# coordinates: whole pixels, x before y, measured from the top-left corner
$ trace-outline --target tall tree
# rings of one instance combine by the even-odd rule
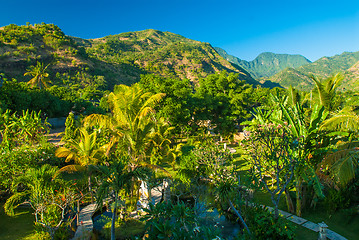
[[[290,132],[287,126],[283,126],[279,124],[268,123],[253,130],[247,138],[246,147],[252,167],[252,172],[253,174],[271,195],[271,199],[275,209],[275,218],[277,219],[279,215],[278,210],[279,201],[281,196],[293,178],[298,156],[297,152],[299,148],[299,143],[294,143],[295,137]],[[272,184],[267,180],[267,176],[272,177]]]
[[[140,165],[147,164],[146,145],[148,143],[150,136],[155,129],[154,108],[157,103],[164,97],[164,93],[154,94],[143,91],[138,84],[135,84],[130,87],[125,85],[120,85],[116,86],[114,92],[109,94],[108,101],[112,115],[106,115],[94,114],[89,116],[84,120],[86,124],[100,127],[108,129],[112,132],[112,137],[110,147],[121,145],[121,149],[125,150],[130,158],[129,166],[133,169]]]
[[[48,88],[49,86],[48,84],[52,82],[48,79],[49,75],[47,71],[47,69],[49,65],[44,66],[44,64],[39,62],[38,61],[36,66],[30,66],[27,70],[27,72],[23,75],[25,76],[29,75],[33,77],[32,79],[28,81],[28,85],[32,86],[30,87],[34,87],[36,86],[42,89],[42,87]]]
[[[254,90],[250,85],[239,79],[241,75],[224,71],[219,74],[210,75],[203,79],[200,79],[199,86],[196,90],[195,96],[197,100],[197,107],[195,117],[196,120],[210,120],[210,124],[214,128],[215,132],[219,133],[225,137],[229,136],[236,131],[236,126],[242,121],[250,116],[249,109],[251,102],[251,94]]]
[[[170,152],[168,147],[170,142],[165,135],[166,129],[170,130],[171,127],[156,120],[154,107],[164,97],[164,93],[153,94],[149,92],[145,92],[137,83],[130,87],[125,85],[120,85],[116,86],[114,92],[109,94],[108,99],[109,106],[111,111],[111,115],[101,115],[97,114],[91,115],[84,120],[86,124],[106,129],[112,132],[112,138],[109,145],[109,149],[117,150],[129,156],[128,166],[131,171],[140,166],[164,170],[159,164],[159,160],[167,160],[171,159],[169,156],[175,154],[175,151]],[[154,152],[159,155],[154,158]],[[163,124],[160,129],[159,124]],[[162,140],[162,142],[157,142],[157,140]],[[156,133],[158,130],[162,131]]]
[[[155,105],[156,115],[164,118],[170,122],[172,126],[176,126],[176,129],[184,131],[188,128],[188,124],[193,116],[193,96],[192,92],[193,90],[189,80],[184,79],[184,80],[172,78],[165,78],[155,75],[142,75],[141,78],[140,85],[146,92],[150,92],[154,94],[160,93],[164,93],[166,94],[159,105]]]

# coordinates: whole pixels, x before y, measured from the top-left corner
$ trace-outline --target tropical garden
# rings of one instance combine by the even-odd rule
[[[140,82],[130,85],[116,85],[112,91],[99,90],[99,95],[91,95],[92,89],[83,90],[80,98],[76,89],[66,91],[49,80],[48,65],[38,62],[25,71],[28,83],[5,79],[0,89],[0,143],[1,159],[0,184],[2,211],[2,219],[24,219],[32,224],[30,233],[14,238],[41,239],[71,239],[76,231],[79,210],[94,202],[100,214],[105,211],[112,213],[104,220],[104,226],[92,234],[94,239],[301,239],[317,238],[317,233],[309,233],[280,216],[280,209],[315,222],[323,221],[348,238],[359,235],[354,224],[359,224],[358,211],[358,130],[359,118],[356,106],[359,97],[354,93],[337,91],[343,78],[340,73],[322,80],[312,75],[314,87],[310,92],[301,92],[291,87],[287,89],[254,87],[239,79],[241,74],[224,71],[201,78],[195,85],[191,81],[148,74],[142,75]],[[47,123],[47,116],[68,116],[60,144],[49,143],[47,136],[51,126]],[[4,231],[0,233],[1,239],[12,239],[18,230]],[[354,230],[336,228],[335,218],[346,220],[340,224],[352,226]],[[228,232],[222,223],[223,217],[235,230]],[[152,192],[161,189],[158,201],[153,201]],[[266,206],[274,207],[272,212]]]

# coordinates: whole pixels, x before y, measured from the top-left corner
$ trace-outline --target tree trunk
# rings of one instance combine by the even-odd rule
[[[152,196],[151,191],[152,189],[150,185],[149,184],[147,185],[148,189],[147,192],[148,190],[148,206],[151,202],[152,204]]]
[[[285,192],[286,200],[288,211],[289,212],[293,214],[295,213],[295,210],[293,201],[291,197],[290,198],[290,193],[288,189],[286,187]]]
[[[278,202],[280,202],[275,200],[275,196],[272,192],[271,194],[271,200],[274,205],[274,215],[275,219],[278,219],[279,215],[279,210],[278,203]]]
[[[229,198],[228,201],[232,209],[237,216],[240,220],[241,223],[243,224],[247,231],[249,235],[251,235],[250,231],[247,225],[244,221],[244,220],[240,214],[235,208],[233,204],[230,200]]]
[[[305,209],[307,200],[306,198],[307,186],[305,183],[303,184],[302,185],[302,189],[301,193],[302,201],[302,209]]]
[[[91,174],[89,174],[88,179],[89,193],[90,191],[91,197],[91,203],[94,203],[94,198],[92,190],[91,179]]]
[[[115,236],[115,226],[116,216],[117,206],[117,202],[118,198],[117,200],[118,193],[116,191],[115,193],[115,199],[112,215],[111,230],[111,240],[115,240],[116,239]]]
[[[166,179],[164,179],[163,182],[163,198],[164,202],[166,202],[170,201],[170,190],[169,181]]]
[[[301,217],[302,213],[302,184],[301,180],[297,180],[296,183],[296,215],[300,217]]]

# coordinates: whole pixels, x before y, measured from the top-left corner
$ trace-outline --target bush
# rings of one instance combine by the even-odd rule
[[[56,165],[60,165],[63,161],[54,155],[55,149],[55,145],[48,143],[34,146],[24,145],[14,149],[7,151],[3,149],[0,149],[0,185],[0,189],[3,190],[9,191],[12,183],[13,179],[22,174],[29,168],[35,168],[40,166],[44,164]]]
[[[71,139],[75,139],[76,137],[76,130],[79,126],[79,125],[75,119],[73,112],[70,112],[67,118],[66,117],[65,127],[66,125],[64,139],[67,140]]]
[[[267,208],[260,206],[253,206],[245,208],[244,215],[245,221],[249,227],[251,231],[253,239],[260,240],[282,240],[295,239],[295,226],[285,219],[280,217],[276,220],[273,214],[271,214]],[[250,239],[247,235],[248,239]]]
[[[115,232],[116,239],[133,239],[137,236],[140,240],[141,239],[145,232],[145,223],[135,219],[129,219],[126,221],[120,221],[122,220],[117,221],[115,225],[115,229],[116,233]],[[101,231],[101,235],[106,239],[110,239],[111,237],[111,221],[110,221],[103,227],[105,228]]]
[[[327,211],[331,213],[335,212],[339,209],[346,208],[350,206],[351,200],[353,193],[353,191],[349,191],[349,189],[343,189],[337,190],[333,188],[331,188],[327,190],[323,205],[326,207]]]

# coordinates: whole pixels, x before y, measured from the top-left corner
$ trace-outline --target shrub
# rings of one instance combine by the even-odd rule
[[[138,236],[138,239],[141,239],[145,232],[145,223],[135,219],[129,219],[125,221],[120,220],[116,222],[116,234],[115,232],[116,239],[133,239]],[[104,228],[101,233],[102,236],[106,239],[110,239],[111,235],[111,221],[109,221],[104,227]]]
[[[246,207],[244,213],[245,221],[248,225],[251,231],[253,239],[262,240],[282,240],[295,239],[295,231],[294,233],[295,227],[290,222],[285,219],[280,217],[276,220],[273,214],[270,213],[267,208],[260,206],[253,206],[251,207]]]

